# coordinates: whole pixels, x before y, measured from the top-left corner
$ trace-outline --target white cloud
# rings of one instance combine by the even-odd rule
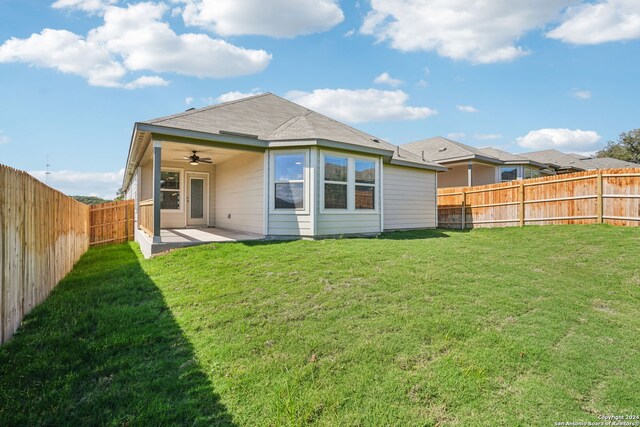
[[[194,99],[193,97],[189,97],[185,98],[185,103],[188,107],[189,106],[193,103]]]
[[[526,135],[516,139],[516,143],[520,146],[525,148],[538,150],[555,148],[561,150],[567,150],[583,152],[596,149],[601,137],[596,131],[585,131],[578,129],[574,130],[561,128],[548,128],[531,131]]]
[[[476,113],[480,111],[475,108],[475,107],[468,105],[456,105],[456,108],[460,111],[470,113]]]
[[[135,89],[144,87],[155,86],[166,86],[170,83],[168,81],[158,76],[143,76],[121,86],[126,89]]]
[[[85,12],[92,13],[97,13],[102,11],[108,7],[116,3],[119,0],[58,0],[53,3],[51,7],[57,9],[77,9]]]
[[[392,87],[396,87],[403,83],[402,80],[396,79],[391,77],[388,72],[383,72],[383,73],[379,75],[374,79],[374,83],[379,84],[384,84],[388,85]]]
[[[541,0],[533,2],[528,0],[472,0],[371,0],[371,11],[367,14],[360,29],[361,33],[374,36],[378,41],[388,41],[393,48],[403,51],[434,51],[442,56],[458,60],[466,60],[476,63],[489,63],[512,60],[529,53],[528,49],[516,44],[517,40],[531,30],[542,27],[546,23],[556,18],[564,7],[576,2],[578,0]]]
[[[151,70],[157,72],[174,72],[180,74],[202,77],[220,78],[251,74],[262,71],[268,64],[272,56],[262,50],[250,50],[235,46],[219,39],[213,39],[204,34],[195,34],[191,33],[178,35],[172,30],[167,23],[160,20],[167,10],[165,4],[139,3],[125,8],[112,7],[107,10],[104,17],[105,21],[104,25],[89,32],[87,39],[102,44],[111,51],[123,57],[123,63],[129,70]]]
[[[466,134],[462,132],[454,133],[456,132],[447,134],[447,138],[455,140],[465,138]]]
[[[297,103],[336,119],[354,123],[374,121],[397,120],[414,120],[426,118],[437,113],[434,109],[426,107],[417,107],[405,105],[409,97],[406,93],[400,90],[391,91],[372,89],[349,90],[345,89],[317,89],[312,92],[292,91],[286,94],[287,98]]]
[[[55,69],[59,71],[84,77],[90,85],[130,89],[169,84],[160,76],[143,76],[129,82],[122,81],[133,71],[171,72],[201,77],[220,78],[250,74],[262,71],[271,60],[271,55],[262,50],[251,50],[238,47],[221,40],[211,38],[204,34],[188,34],[178,35],[161,19],[167,9],[166,5],[151,3],[137,3],[126,8],[108,7],[104,13],[104,24],[92,30],[84,37],[65,30],[46,29],[25,39],[12,38],[0,46],[0,62],[20,62],[35,66]]]
[[[334,0],[271,0],[267,2],[260,0],[178,0],[186,4],[183,10],[183,21],[188,25],[209,29],[222,36],[247,35],[262,35],[285,38],[325,31],[343,21],[344,17],[342,10]]]
[[[592,95],[590,91],[586,90],[581,90],[575,89],[572,91],[572,95],[576,98],[583,100],[585,100],[590,99]]]
[[[34,34],[26,39],[12,38],[0,46],[0,62],[21,62],[36,66],[56,69],[64,73],[79,75],[87,79],[90,84],[95,86],[120,87],[120,82],[127,72],[124,66],[113,58],[109,51],[103,46],[90,42],[75,34],[65,30],[44,29],[40,34]]]
[[[356,31],[355,29],[352,29],[344,33],[344,37],[348,38],[353,37]]]
[[[420,87],[424,87],[423,88],[428,86],[428,82],[424,79],[420,79],[416,84]]]
[[[640,2],[636,0],[607,0],[596,2],[587,2],[570,8],[566,11],[563,23],[546,34],[547,37],[560,40],[567,43],[576,44],[598,44],[607,42],[636,39],[640,38]]]
[[[499,134],[475,134],[474,137],[475,139],[482,140],[494,140],[503,138],[503,135]]]
[[[7,144],[12,140],[6,135],[5,135],[3,131],[0,131],[0,145]]]
[[[45,171],[41,170],[37,171],[29,171],[28,173],[50,186],[68,195],[96,195],[101,198],[110,199],[114,198],[122,183],[124,169],[112,172],[87,172],[68,170],[53,171],[47,176]]]
[[[258,90],[252,90],[251,92],[245,93],[237,91],[233,91],[225,93],[215,98],[215,101],[220,103],[233,101],[244,98],[257,95],[264,93]]]

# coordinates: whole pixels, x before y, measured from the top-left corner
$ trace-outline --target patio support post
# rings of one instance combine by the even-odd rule
[[[161,194],[160,187],[161,189],[161,141],[153,141],[153,243],[161,243],[161,206],[160,202]]]
[[[473,166],[471,161],[468,162],[467,171],[467,186],[471,187],[472,185],[472,170]]]

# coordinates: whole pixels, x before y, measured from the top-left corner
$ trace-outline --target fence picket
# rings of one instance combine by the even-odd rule
[[[511,182],[472,187],[442,188],[438,190],[438,223],[444,228],[500,227],[530,224],[565,224],[580,223],[584,224],[605,223],[622,226],[640,226],[640,167],[631,169],[609,169],[596,172],[590,171],[523,180],[518,183]],[[461,218],[457,218],[461,211],[465,213]]]

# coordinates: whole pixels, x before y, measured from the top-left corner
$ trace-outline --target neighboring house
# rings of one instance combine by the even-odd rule
[[[136,214],[140,225],[146,224],[147,233],[138,230],[135,238],[145,246],[146,255],[167,249],[170,238],[163,238],[163,230],[197,227],[231,230],[261,237],[289,238],[379,233],[386,230],[429,228],[437,226],[436,194],[437,190],[437,172],[447,170],[442,166],[339,122],[272,94],[268,93],[135,124],[122,186],[128,198],[136,199]]]
[[[613,158],[585,158],[580,160],[579,164],[587,170],[600,169],[630,168],[636,168],[640,167],[638,163],[629,162]]]
[[[517,154],[520,156],[535,161],[548,164],[551,169],[557,174],[576,172],[588,170],[615,168],[637,168],[639,164],[611,158],[592,158],[578,154],[572,153],[566,153],[553,149]]]
[[[442,137],[434,137],[401,145],[402,148],[422,157],[436,162],[447,167],[447,171],[438,175],[438,188],[491,184],[518,179],[536,177],[550,172],[547,165],[536,161],[493,148],[477,148]]]

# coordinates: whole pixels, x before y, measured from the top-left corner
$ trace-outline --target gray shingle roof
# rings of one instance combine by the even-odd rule
[[[562,168],[572,168],[578,170],[584,170],[587,168],[580,164],[582,161],[570,155],[566,154],[554,149],[547,150],[544,150],[517,154],[520,156],[540,163],[559,166]]]
[[[640,164],[607,157],[608,158],[587,158],[579,161],[579,163],[583,168],[588,169],[603,169],[626,168],[640,168]]]
[[[491,147],[487,147],[485,148],[480,148],[479,151],[484,154],[498,159],[507,162],[527,162],[530,160],[515,154],[502,150]]]
[[[500,163],[499,159],[492,156],[488,155],[477,148],[442,137],[434,137],[401,145],[401,147],[418,155],[424,154],[425,158],[431,160],[438,162],[445,162],[449,160],[464,158],[475,158],[480,157],[490,161],[492,160]]]
[[[427,160],[423,161],[421,156],[402,151],[399,157],[396,146],[352,127],[270,93],[266,93],[245,98],[146,121],[142,123],[212,134],[231,133],[254,135],[260,140],[267,141],[328,140],[363,147],[393,151],[393,159],[439,168],[438,164]]]

